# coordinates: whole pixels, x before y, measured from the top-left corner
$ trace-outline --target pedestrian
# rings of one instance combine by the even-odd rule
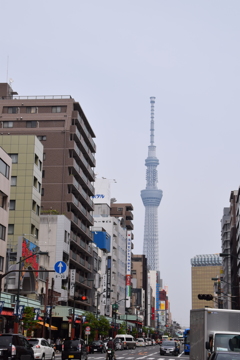
[[[60,353],[61,349],[61,339],[58,337],[56,340],[56,348]]]

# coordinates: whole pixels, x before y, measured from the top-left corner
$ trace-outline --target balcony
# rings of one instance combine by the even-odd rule
[[[96,165],[96,160],[94,156],[94,153],[91,152],[89,148],[86,144],[83,137],[80,133],[76,126],[74,125],[73,124],[70,128],[70,132],[73,133],[74,137],[74,139],[82,149],[82,150],[88,158],[91,166],[95,167]]]
[[[78,236],[71,231],[70,236],[70,241],[74,242],[74,244],[76,244],[79,248],[79,250],[83,251],[88,255],[92,256],[92,250],[91,246],[87,245],[87,243],[86,243]]]
[[[85,168],[85,171],[87,171],[91,179],[91,181],[94,181],[95,178],[93,169],[92,168],[86,160],[83,154],[78,147],[77,144],[72,141],[69,146],[70,150],[71,150],[76,153],[74,154],[73,152],[73,157],[74,157],[76,161],[81,162],[81,168]]]
[[[125,213],[126,217],[126,219],[129,220],[133,220],[134,218],[133,213],[130,211],[126,211],[126,215]]]
[[[92,272],[92,268],[91,264],[90,264],[78,254],[70,250],[70,261],[72,261],[77,268],[82,268],[82,267],[89,272]]]
[[[72,222],[72,226],[74,227],[75,225],[76,229],[76,233],[77,231],[80,232],[83,236],[87,236],[87,237],[89,241],[93,241],[93,235],[91,231],[90,231],[88,227],[83,224],[80,219],[78,219],[76,215],[72,213],[71,214],[70,219]]]
[[[73,170],[73,174],[78,178],[81,185],[86,186],[88,187],[90,192],[91,192],[91,195],[94,195],[95,191],[93,186],[91,183],[91,182],[86,176],[80,167],[77,163],[75,159],[71,158],[69,158],[67,162],[68,167],[69,166],[72,166]]]
[[[80,129],[82,129],[84,134],[84,138],[88,144],[88,145],[91,149],[91,150],[94,154],[96,151],[96,145],[93,140],[92,137],[89,132],[83,120],[79,114],[78,111],[73,111],[72,116],[75,120],[76,124],[78,125]]]
[[[71,205],[71,209],[73,209],[74,206],[76,208],[75,213],[76,211],[79,212],[80,210],[81,215],[83,215],[84,220],[87,221],[89,226],[93,226],[94,222],[94,220],[93,218],[88,211],[84,208],[79,200],[72,194],[67,194],[69,195],[71,195],[67,197],[72,198],[68,201]]]
[[[85,202],[89,207],[90,205],[90,211],[93,211],[94,209],[94,204],[89,195],[84,191],[82,187],[74,177],[72,177],[73,182],[72,183],[73,187],[72,189],[72,193],[76,195],[80,195],[81,198],[83,202]]]
[[[133,224],[130,220],[126,220],[126,226],[127,230],[133,230],[134,229],[134,225]]]

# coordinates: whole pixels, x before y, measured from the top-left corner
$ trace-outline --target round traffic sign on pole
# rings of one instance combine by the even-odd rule
[[[91,329],[88,325],[85,330],[86,331],[90,331]]]
[[[62,261],[59,261],[55,263],[54,268],[55,272],[58,272],[56,273],[61,274],[65,272],[67,268],[67,267],[66,263]]]

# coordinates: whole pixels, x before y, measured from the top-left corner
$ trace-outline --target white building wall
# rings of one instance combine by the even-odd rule
[[[45,256],[40,256],[39,265],[50,269],[54,269],[55,263],[64,259],[63,253],[65,253],[69,260],[70,243],[70,220],[64,215],[41,215],[40,220],[40,231],[39,246],[41,251],[48,251],[49,255],[48,264],[46,262]],[[55,273],[49,273],[49,284],[51,284],[51,280],[54,276],[54,291],[61,293],[61,298],[60,296],[59,301],[67,301],[68,297],[68,291],[67,284],[65,289],[62,288],[63,280]],[[67,278],[69,274],[69,261],[67,263],[67,269],[65,274]]]
[[[110,252],[107,256],[111,256],[111,290],[113,290],[111,293],[110,304],[112,304],[116,301],[123,299],[125,299],[125,286],[126,264],[126,238],[127,234],[126,229],[121,226],[121,219],[113,217],[107,216],[98,216],[94,218],[94,227],[103,227],[106,231],[111,237]],[[125,301],[120,301],[118,313],[121,314],[125,314]],[[112,316],[111,312],[109,316]]]

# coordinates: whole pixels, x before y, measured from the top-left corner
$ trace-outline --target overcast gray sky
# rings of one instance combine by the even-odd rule
[[[150,139],[150,96],[156,96],[155,113],[155,142],[160,163],[158,170],[159,186],[163,191],[163,198],[159,210],[160,269],[164,284],[168,286],[173,319],[188,326],[191,303],[191,270],[190,259],[197,254],[217,253],[221,250],[220,233],[220,221],[224,207],[228,206],[230,191],[238,188],[240,176],[239,158],[240,50],[239,44],[240,26],[240,1],[179,0],[83,1],[79,0],[21,1],[0,0],[1,21],[0,82],[6,82],[8,76],[14,80],[12,87],[21,95],[72,95],[81,105],[96,135],[98,176],[118,180],[112,187],[112,196],[117,198],[118,202],[130,202],[134,205],[135,246],[134,253],[142,253],[144,221],[144,211],[139,192],[145,188],[145,160]]]

